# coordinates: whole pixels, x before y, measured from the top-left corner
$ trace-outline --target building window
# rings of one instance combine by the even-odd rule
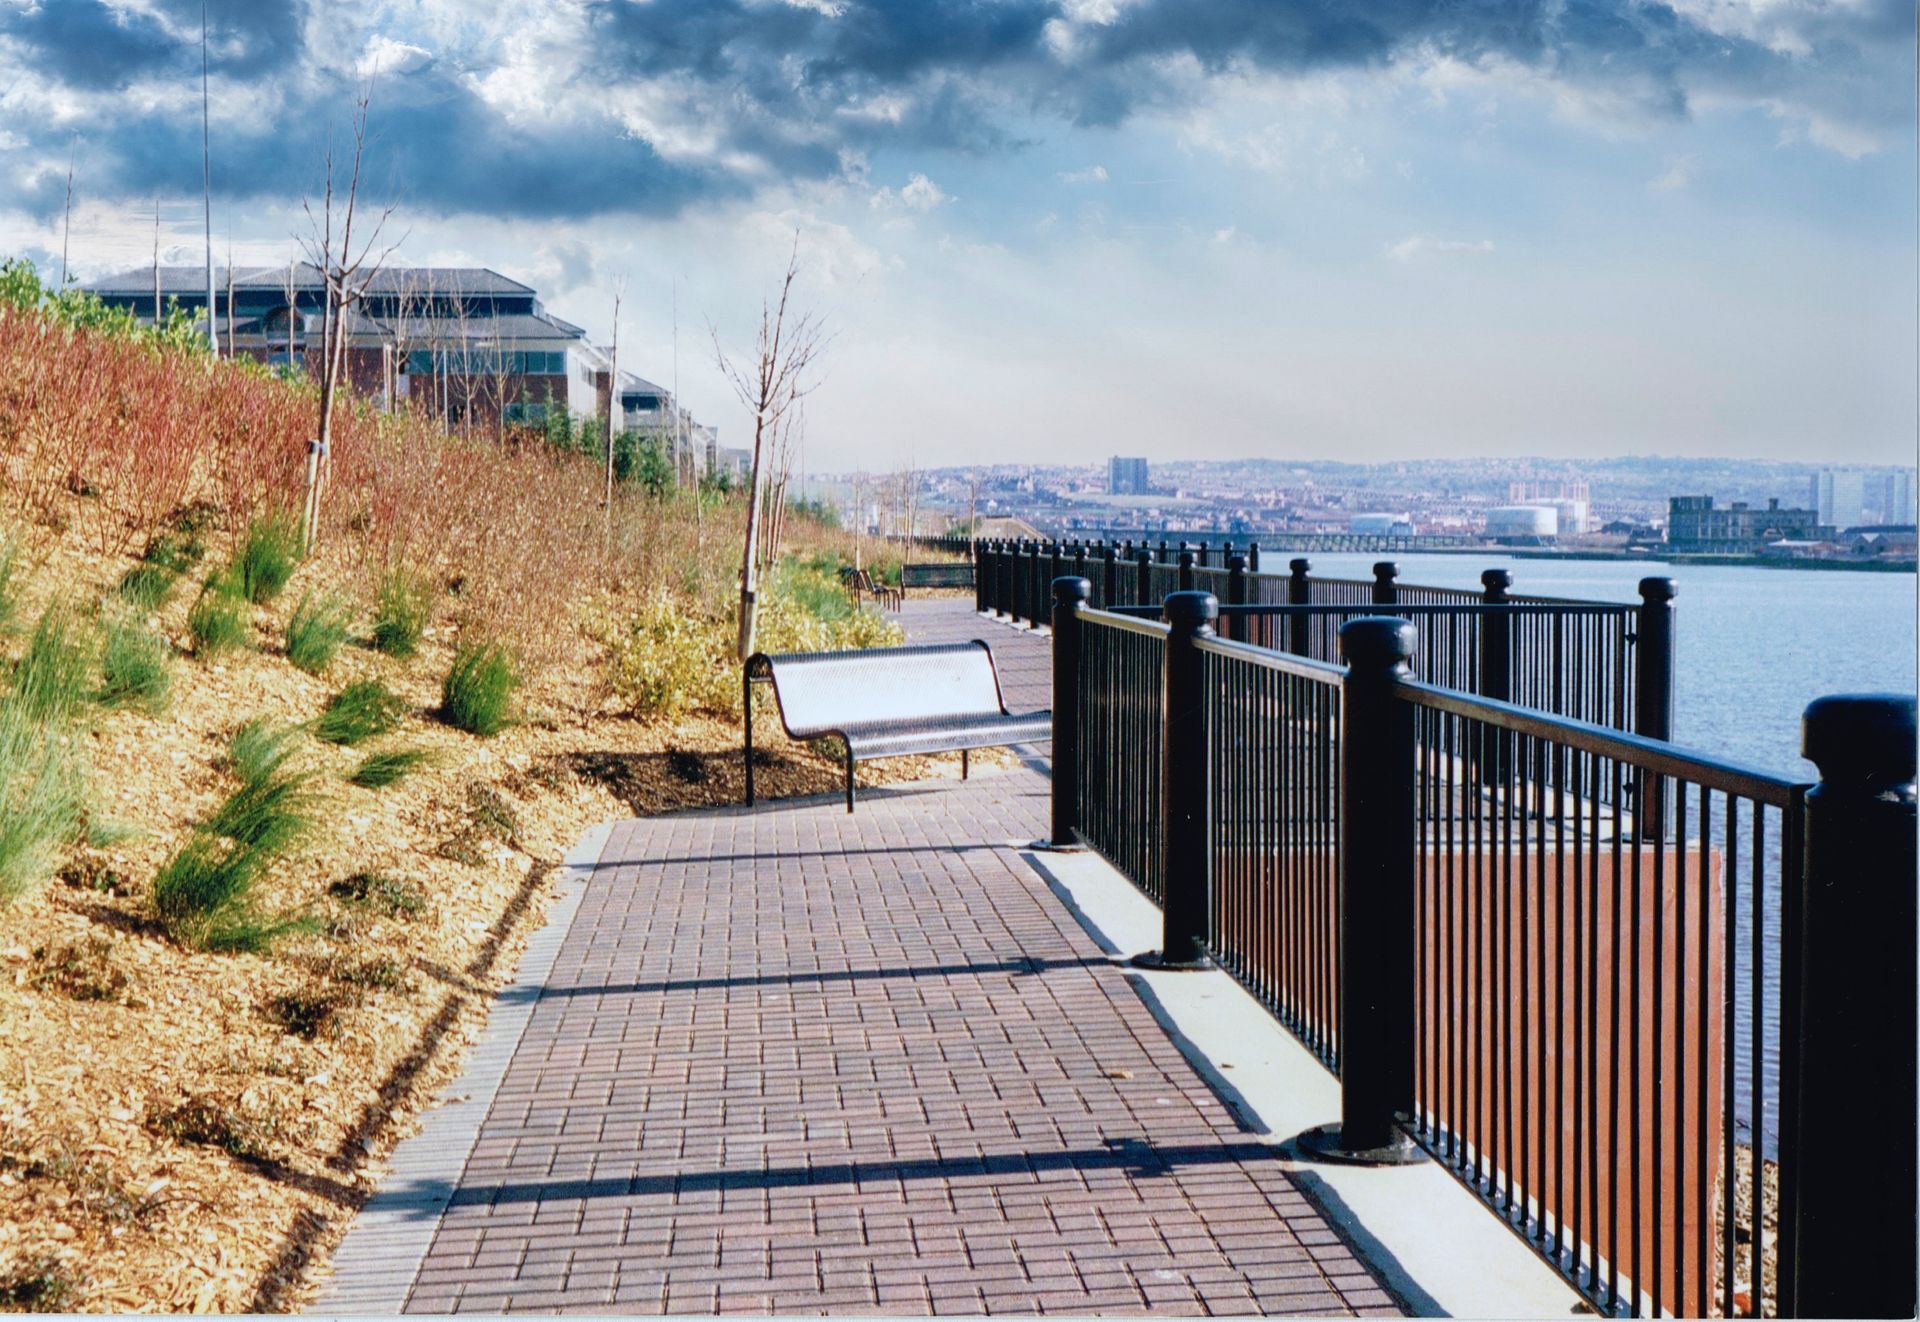
[[[409,374],[428,375],[443,371],[453,375],[489,375],[503,372],[518,376],[561,375],[566,371],[565,351],[506,351],[490,348],[469,348],[452,350],[414,349],[408,353],[406,370]]]
[[[502,412],[503,421],[508,424],[522,424],[537,425],[544,422],[547,414],[548,406],[545,402],[518,401],[506,405]]]

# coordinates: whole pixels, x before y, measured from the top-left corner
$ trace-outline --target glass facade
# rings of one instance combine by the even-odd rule
[[[443,371],[455,375],[478,375],[504,372],[516,375],[564,375],[566,371],[566,355],[564,351],[528,351],[471,348],[450,350],[414,349],[409,353],[406,370],[409,374],[428,375]]]

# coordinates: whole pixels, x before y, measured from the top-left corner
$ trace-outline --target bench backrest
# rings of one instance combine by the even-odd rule
[[[787,732],[796,739],[872,722],[1005,713],[991,650],[982,640],[965,643],[781,655],[756,654],[748,663],[748,677],[772,679]]]
[[[926,562],[902,564],[901,569],[901,587],[923,587],[936,588],[957,587],[962,588],[974,586],[974,565],[966,562]]]

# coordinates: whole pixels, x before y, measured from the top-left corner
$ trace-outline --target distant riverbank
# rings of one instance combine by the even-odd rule
[[[1802,559],[1748,555],[1691,554],[1648,551],[1636,552],[1593,549],[1563,550],[1488,546],[1477,548],[1449,548],[1417,551],[1422,555],[1459,555],[1557,561],[1596,561],[1657,563],[1672,566],[1731,566],[1791,570],[1836,570],[1840,571],[1914,574],[1920,567],[1914,560],[1874,559]]]

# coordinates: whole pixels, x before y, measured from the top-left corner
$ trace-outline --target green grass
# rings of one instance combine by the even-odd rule
[[[383,575],[377,589],[372,639],[375,648],[394,657],[406,658],[415,654],[431,612],[431,587],[422,577],[396,565]]]
[[[172,676],[172,653],[167,643],[138,621],[122,618],[108,624],[102,647],[100,699],[107,706],[134,707],[156,714],[164,710],[170,697]]]
[[[407,711],[404,701],[377,681],[364,679],[351,682],[331,699],[313,726],[314,735],[325,741],[350,746],[388,732],[397,726]]]
[[[329,597],[317,597],[309,592],[300,602],[286,626],[286,651],[288,658],[296,667],[315,675],[322,674],[348,639],[351,621],[350,609],[346,604]]]
[[[284,851],[311,828],[313,799],[308,789],[309,775],[278,769],[263,778],[245,781],[215,811],[204,824],[205,831],[233,840],[236,844],[271,854]]]
[[[296,568],[302,552],[300,528],[297,519],[289,512],[277,512],[252,519],[234,561],[242,594],[250,602],[257,604],[270,600],[283,590]]]
[[[43,882],[53,872],[61,848],[80,834],[85,806],[84,784],[74,747],[27,713],[17,702],[0,700],[0,904],[10,903]]]
[[[242,783],[256,783],[266,780],[281,770],[297,749],[300,732],[296,727],[277,727],[264,717],[256,717],[238,727],[230,737],[225,765]]]
[[[431,760],[431,755],[423,749],[397,749],[369,754],[348,778],[351,784],[372,789],[384,788],[393,784]]]
[[[0,541],[0,636],[11,632],[16,622],[21,572],[22,545],[18,533],[10,533]]]
[[[248,605],[236,588],[236,580],[227,572],[209,578],[188,616],[188,625],[194,656],[202,658],[210,658],[247,647],[251,641]]]
[[[78,713],[89,697],[91,661],[89,643],[67,610],[55,605],[42,613],[12,678],[11,699],[29,719],[48,722],[63,722]]]
[[[509,652],[499,643],[470,643],[462,643],[443,682],[441,715],[451,726],[489,738],[507,726],[512,695],[521,682]]]
[[[198,562],[204,551],[196,536],[175,530],[168,530],[157,535],[149,542],[140,562],[129,569],[118,583],[118,594],[130,604],[143,611],[153,611],[163,604],[182,574]]]
[[[154,880],[152,891],[153,912],[170,936],[183,944],[208,951],[243,952],[266,950],[278,938],[305,925],[304,921],[264,915],[258,910],[252,892],[271,860],[266,851],[198,831],[163,867]]]

